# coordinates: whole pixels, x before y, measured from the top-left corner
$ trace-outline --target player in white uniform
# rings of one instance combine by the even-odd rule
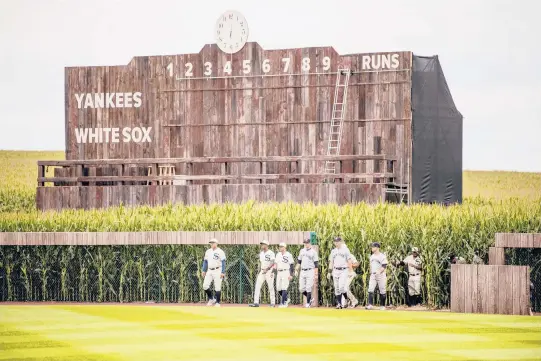
[[[204,277],[203,288],[208,297],[208,301],[207,306],[211,306],[220,307],[221,289],[221,284],[225,274],[225,266],[226,256],[223,250],[217,247],[218,241],[214,238],[209,241],[211,248],[206,251],[204,256],[202,277]],[[215,297],[212,297],[212,291],[209,289],[212,282],[214,283]]]
[[[386,291],[386,286],[387,282],[386,275],[386,269],[388,262],[385,254],[380,251],[380,244],[375,241],[372,245],[372,254],[370,257],[370,277],[368,289],[369,294],[368,297],[368,304],[365,309],[372,309],[375,288],[377,284],[380,295],[380,309],[385,311]]]
[[[293,277],[294,271],[294,259],[290,252],[286,251],[286,243],[279,243],[279,251],[276,255],[275,261],[277,270],[276,287],[277,291],[281,296],[280,308],[288,307],[289,302],[288,295],[288,291],[289,283]]]
[[[340,237],[336,237],[334,240],[335,247],[331,252],[329,258],[329,272],[327,276],[328,279],[333,278],[335,296],[336,306],[337,309],[347,308],[348,304],[347,300],[348,300],[346,285],[347,284],[348,272],[352,264],[351,259],[352,261],[351,255],[349,250]],[[343,305],[342,298],[345,298],[346,301]]]
[[[261,247],[261,251],[259,255],[260,271],[257,277],[255,288],[254,299],[254,303],[249,305],[251,307],[259,307],[260,292],[262,286],[266,281],[270,296],[271,307],[275,306],[274,276],[275,254],[269,249],[269,245],[268,241],[264,240],[260,242]]]
[[[422,261],[419,255],[419,251],[417,247],[412,247],[412,254],[405,257],[403,261],[397,262],[397,266],[407,266],[408,274],[408,291],[409,299],[408,306],[410,307],[415,306],[421,303],[421,281]]]
[[[298,263],[295,272],[295,276],[299,275],[299,269],[300,267],[299,288],[300,292],[306,297],[306,301],[305,308],[310,308],[312,301],[312,292],[314,281],[318,276],[318,254],[311,246],[310,239],[306,239],[303,241],[304,247],[300,252],[298,258]]]

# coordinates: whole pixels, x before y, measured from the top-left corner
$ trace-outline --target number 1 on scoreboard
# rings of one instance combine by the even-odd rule
[[[169,71],[169,76],[172,77],[173,77],[173,64],[172,62],[170,63],[169,64],[166,69]]]

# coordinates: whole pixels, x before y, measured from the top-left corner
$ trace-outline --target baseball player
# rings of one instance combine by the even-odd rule
[[[290,252],[286,252],[286,243],[279,243],[279,251],[276,255],[275,261],[277,270],[276,287],[277,291],[281,296],[281,300],[279,308],[288,307],[289,302],[288,295],[288,291],[289,283],[293,277],[294,271],[294,259]]]
[[[314,281],[318,276],[318,261],[319,261],[317,252],[311,247],[310,240],[309,238],[303,241],[304,247],[299,253],[298,260],[298,264],[296,265],[295,276],[299,276],[299,269],[300,267],[299,290],[306,298],[305,308],[310,308],[312,301],[312,297],[311,293],[313,287]]]
[[[334,286],[335,297],[336,305],[336,309],[347,308],[348,302],[347,290],[346,286],[348,277],[349,269],[351,266],[351,255],[349,250],[340,237],[335,237],[334,240],[335,247],[331,252],[329,258],[329,272],[326,277],[330,280],[332,275]],[[342,305],[342,298],[345,298],[346,303]]]
[[[259,255],[260,267],[260,271],[257,277],[255,288],[254,299],[254,303],[249,305],[251,307],[259,307],[259,303],[260,293],[262,285],[266,282],[269,290],[271,305],[269,306],[274,307],[275,305],[274,277],[275,254],[269,248],[269,244],[267,240],[260,241],[261,251]]]
[[[409,299],[408,306],[410,307],[415,306],[421,303],[421,279],[422,261],[419,255],[419,251],[417,247],[413,247],[411,255],[408,255],[403,261],[397,262],[397,266],[403,266],[407,265],[408,275],[408,289]]]
[[[204,256],[202,277],[204,277],[203,288],[208,297],[208,301],[207,306],[211,306],[220,307],[221,289],[221,284],[225,274],[225,268],[226,256],[223,250],[217,247],[218,241],[214,238],[209,241],[211,248],[206,251]],[[212,281],[214,284],[215,294],[215,298],[213,297],[210,288]]]
[[[351,265],[348,270],[348,276],[347,280],[346,285],[347,300],[349,301],[348,307],[354,308],[358,305],[358,301],[351,291],[351,285],[357,274],[355,270],[359,265],[358,261],[352,253],[351,256]]]
[[[372,309],[375,288],[377,284],[380,295],[380,309],[385,311],[386,291],[386,285],[387,281],[386,274],[386,269],[388,262],[385,254],[380,251],[380,245],[377,241],[371,244],[372,250],[372,254],[370,257],[370,277],[368,289],[368,304],[365,309]]]

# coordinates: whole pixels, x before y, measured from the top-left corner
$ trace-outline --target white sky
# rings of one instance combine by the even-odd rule
[[[410,50],[419,55],[438,55],[456,104],[464,116],[464,169],[541,171],[541,26],[539,2],[531,0],[458,0],[450,1],[418,0],[352,1],[281,0],[223,1],[139,0],[124,1],[104,0],[81,1],[73,0],[0,0],[0,149],[64,150],[64,66],[126,65],[133,56],[197,53],[206,43],[213,43],[214,23],[223,11],[231,9],[244,13],[250,28],[250,41],[257,41],[263,48],[272,49],[317,46],[333,46],[340,54],[386,51]]]

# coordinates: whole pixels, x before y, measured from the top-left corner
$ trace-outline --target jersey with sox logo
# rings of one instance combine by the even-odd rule
[[[283,255],[280,251],[276,255],[276,259],[277,269],[280,270],[289,270],[290,266],[290,265],[294,264],[294,259],[290,252],[286,251]]]
[[[208,249],[205,253],[204,260],[207,260],[209,269],[214,268],[221,267],[222,263],[226,258],[224,251],[218,247],[217,248],[213,250],[212,248]]]
[[[275,260],[275,253],[270,250],[266,250],[268,251],[261,251],[259,255],[260,265],[261,263],[261,269],[263,270],[267,269],[273,265]]]

